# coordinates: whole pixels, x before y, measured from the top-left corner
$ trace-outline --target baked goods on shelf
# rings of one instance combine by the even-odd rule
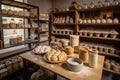
[[[9,12],[7,10],[3,9],[2,8],[2,12],[3,14],[7,14]]]
[[[106,59],[104,62],[104,68],[109,69],[116,72],[120,73],[120,66],[119,68],[120,64],[120,63],[117,62],[113,60]]]
[[[47,62],[53,63],[57,63],[64,62],[67,58],[67,56],[65,52],[63,51],[52,49],[51,50],[47,52],[47,55],[46,53],[44,57]]]
[[[11,38],[10,41],[11,46],[12,45],[16,45],[22,43],[22,37],[18,37],[14,38]]]
[[[38,46],[37,47],[33,49],[33,52],[37,54],[43,54],[48,52],[48,50],[49,52],[51,48],[50,47],[50,46],[43,45],[41,46],[42,45]]]

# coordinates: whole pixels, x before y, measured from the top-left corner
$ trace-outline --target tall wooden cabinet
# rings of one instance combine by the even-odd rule
[[[12,0],[0,0],[0,6],[1,4],[0,9],[0,46],[1,46],[0,48],[7,48],[14,47],[16,46],[29,44],[29,46],[30,48],[32,43],[36,43],[40,41],[39,35],[40,36],[38,33],[39,33],[38,27],[39,25],[38,21],[36,24],[33,24],[33,20],[35,19],[39,20],[39,7],[25,3]],[[5,43],[5,32],[3,32],[7,30],[14,30],[12,31],[16,32],[16,30],[23,30],[23,32],[24,36],[22,37],[17,38],[13,38],[9,39],[9,42],[7,43]],[[21,9],[23,9],[23,11],[9,10],[2,9],[2,5],[10,6],[11,7],[15,7]],[[11,23],[8,19],[8,23],[4,23],[3,19],[4,21],[3,17],[6,17],[11,18]],[[19,22],[13,19],[18,18],[22,20],[23,21]],[[20,35],[23,33],[18,34]],[[22,23],[22,24],[19,23],[23,22]],[[12,34],[11,36],[13,36]]]
[[[120,14],[120,10],[119,12],[120,5],[109,5],[111,6],[106,6],[94,8],[89,8],[85,9],[75,10],[65,11],[51,12],[51,42],[54,36],[55,39],[64,39],[62,38],[70,39],[69,36],[70,35],[79,35],[80,37],[80,45],[90,47],[88,48],[97,49],[99,52],[99,54],[104,55],[105,55],[106,58],[105,63],[107,59],[110,65],[111,65],[112,60],[119,68],[120,63],[119,58],[120,60]],[[120,75],[120,73],[119,71],[115,71],[112,67],[110,69],[104,68],[104,70],[106,70],[116,74]],[[110,59],[110,63],[109,61]]]

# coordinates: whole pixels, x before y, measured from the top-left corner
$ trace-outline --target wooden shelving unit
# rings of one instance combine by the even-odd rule
[[[51,38],[54,37],[58,39],[63,38],[61,39],[65,38],[69,38],[68,36],[72,34],[65,35],[67,34],[57,33],[58,32],[54,33],[53,32],[58,30],[58,29],[62,30],[66,29],[70,30],[69,29],[73,31],[74,35],[80,35],[80,42],[86,42],[95,43],[111,45],[112,46],[117,47],[117,49],[120,49],[120,47],[117,45],[120,45],[120,17],[119,15],[120,11],[119,12],[120,5],[110,5],[112,6],[107,6],[91,8],[75,10],[65,11],[51,12],[51,34],[50,36]],[[91,36],[93,37],[87,36],[82,36],[79,34],[80,30],[85,30],[86,28],[89,32],[89,29],[93,29],[93,31],[97,31],[97,29],[104,30],[111,29],[117,31],[119,34],[118,33],[117,38],[110,38],[110,33],[109,33],[107,38],[101,36],[99,37]],[[118,23],[111,23],[105,22],[107,23],[102,23],[102,21],[99,23],[86,23],[88,22],[84,23],[85,22],[80,23],[80,20],[91,20],[94,19],[94,20],[101,19],[99,20],[105,19],[107,20],[108,19],[107,15],[111,14],[112,20],[114,20],[116,17],[119,21]],[[56,19],[54,18],[59,18],[58,20],[62,18],[64,21],[64,16],[66,19],[66,16],[74,16],[72,17],[74,22],[74,23],[70,24],[72,23],[64,23],[61,21],[55,22]],[[100,53],[102,52],[98,53],[101,54],[105,56],[113,57],[117,59],[119,62],[120,56],[116,54],[104,53]],[[104,69],[104,70],[109,71],[115,73],[114,71]],[[120,75],[120,73],[116,73],[119,75]]]
[[[44,20],[40,19],[38,22],[38,20],[34,20],[34,22],[37,22],[41,24],[39,28],[40,39],[39,43],[40,41],[40,44],[46,42],[48,43],[48,44],[44,44],[47,45],[49,45],[49,27],[49,20],[45,20],[44,18]],[[44,27],[45,29],[45,24],[47,26],[46,30],[42,30]],[[41,40],[45,38],[46,38],[46,40]],[[42,25],[43,23],[44,25],[44,26]],[[42,37],[42,35],[43,35],[43,36]]]
[[[30,19],[34,19],[36,18],[30,17],[22,16],[14,15],[2,14],[3,17],[12,17],[17,18]]]
[[[120,75],[120,73],[118,72],[112,71],[114,70],[104,68],[104,70],[115,74]]]
[[[30,40],[26,40],[20,43],[21,44],[13,45],[9,44],[5,44],[4,48],[8,48],[17,46],[26,44],[35,43],[39,42],[39,40],[32,40],[28,39]]]
[[[120,39],[116,38],[115,39],[113,38],[107,38],[101,37],[97,37],[91,36],[93,37],[87,36],[79,36],[82,38],[86,38],[95,39],[104,40],[111,41],[115,41],[120,42]]]
[[[52,33],[52,35],[60,35],[69,36],[69,34],[60,34]]]
[[[120,56],[116,54],[107,53],[103,52],[101,52],[98,54],[104,55],[111,56],[115,57],[120,58]]]
[[[71,26],[72,25],[73,26],[77,24],[74,23],[53,23],[53,25],[60,25],[67,26]]]
[[[102,26],[109,26],[107,27],[112,26],[117,26],[118,25],[119,27],[120,23],[78,23],[78,25],[96,25],[97,26],[102,25],[100,26],[104,25]]]
[[[23,23],[24,26],[26,22],[25,20],[27,20],[28,24],[32,25],[32,20],[34,19],[39,20],[39,7],[37,6],[32,5],[25,3],[12,0],[1,0],[0,3],[1,4],[0,9],[0,32],[1,34],[0,39],[2,40],[2,44],[3,48],[7,48],[14,47],[16,46],[29,44],[29,48],[31,48],[31,44],[34,43],[40,42],[38,41],[41,39],[38,38],[33,40],[30,38],[31,34],[34,34],[30,32],[32,31],[30,30],[35,29],[35,32],[36,30],[35,35],[38,31],[37,30],[38,30],[38,27],[36,27],[32,26],[32,28],[30,25],[30,28],[25,28],[27,27],[21,28],[3,28],[3,23],[2,18],[5,17],[9,17],[15,19],[13,18],[18,18],[23,19],[24,22]],[[4,43],[4,30],[10,30],[12,29],[16,30],[15,29],[19,30],[17,29],[23,29],[24,31],[24,41],[21,42],[21,43],[14,45]],[[28,17],[26,16],[13,15],[7,14],[3,14],[2,11],[2,5],[5,5],[13,7],[20,8],[29,12],[30,13],[33,11],[31,10],[35,10],[35,13],[36,17],[32,17],[29,15]],[[28,38],[27,40],[26,38],[26,32],[28,35],[27,34]],[[39,23],[36,24],[39,26]],[[39,37],[39,34],[36,36]]]

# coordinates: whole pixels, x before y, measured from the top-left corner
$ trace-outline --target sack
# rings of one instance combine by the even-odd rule
[[[53,79],[53,75],[55,75],[51,72],[42,68],[40,69],[36,72],[33,73],[30,79],[31,80],[52,80]]]

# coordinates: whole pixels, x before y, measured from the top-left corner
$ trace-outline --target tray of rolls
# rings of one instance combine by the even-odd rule
[[[64,51],[53,49],[52,49],[46,53],[43,58],[48,62],[51,63],[59,63],[63,62],[67,60],[67,55]]]

